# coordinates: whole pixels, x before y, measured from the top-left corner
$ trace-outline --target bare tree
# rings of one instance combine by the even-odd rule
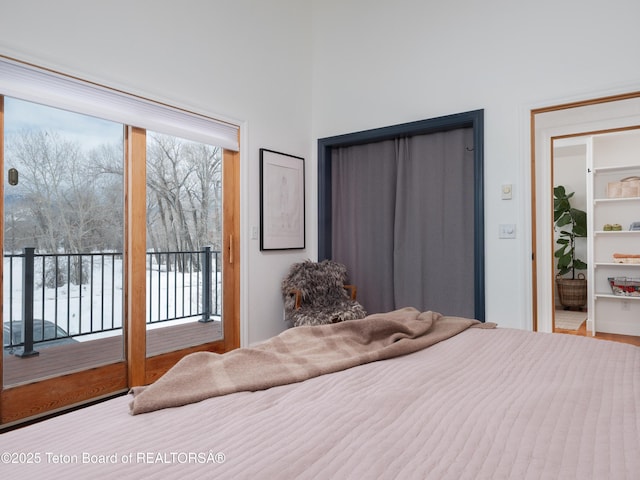
[[[91,175],[95,180],[95,185],[101,193],[99,197],[102,203],[102,212],[99,219],[101,228],[95,230],[100,233],[100,239],[96,239],[96,243],[101,242],[103,249],[113,251],[122,251],[124,234],[124,187],[123,164],[123,153],[122,146],[118,144],[103,144],[89,152],[90,163],[89,161]]]
[[[64,138],[54,131],[24,131],[7,138],[7,163],[20,171],[20,184],[18,189],[20,202],[11,214],[22,213],[21,228],[30,231],[30,235],[23,235],[24,246],[35,246],[41,251],[51,253],[83,253],[111,249],[115,246],[113,233],[115,219],[119,218],[120,230],[122,230],[122,203],[115,200],[116,192],[122,192],[122,185],[117,187],[113,176],[108,179],[96,175],[87,154],[78,143]],[[82,279],[83,271],[79,260],[72,270],[73,279]]]
[[[19,248],[18,242],[22,241],[41,250],[56,253],[83,253],[97,251],[116,251],[122,249],[123,215],[123,155],[122,146],[105,144],[85,152],[78,143],[64,138],[52,131],[25,131],[14,135],[7,141],[7,163],[19,169],[21,177],[20,186],[14,189],[15,205],[5,223],[11,230],[12,249]],[[149,245],[154,251],[196,251],[207,245],[217,249],[221,248],[222,176],[221,148],[183,140],[169,135],[150,133],[147,138],[147,226]]]
[[[197,244],[197,248],[201,248],[206,245],[210,245],[215,249],[221,249],[222,213],[222,190],[221,186],[222,168],[221,148],[200,144],[193,144],[186,150],[185,161],[192,167],[193,177],[187,187],[187,195],[192,216],[192,222],[194,226]]]
[[[220,148],[186,141],[172,136],[152,133],[148,138],[147,157],[148,216],[151,246],[156,250],[195,251],[206,245],[220,246],[220,212],[221,208],[221,155]]]
[[[20,173],[21,183],[21,189],[24,195],[25,203],[31,210],[31,216],[34,221],[34,236],[32,240],[38,248],[58,253],[59,245],[58,233],[66,236],[65,227],[66,219],[61,218],[61,211],[59,204],[62,198],[61,185],[66,174],[65,167],[68,161],[71,169],[77,158],[77,150],[74,145],[61,139],[54,133],[39,131],[34,132],[26,131],[13,137],[7,143],[7,156],[8,164],[17,167]]]

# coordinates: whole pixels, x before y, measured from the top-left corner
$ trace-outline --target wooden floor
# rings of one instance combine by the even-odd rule
[[[22,358],[5,352],[3,360],[4,386],[13,386],[39,379],[47,378],[116,362],[122,360],[124,356],[123,340],[121,335],[102,339],[52,346],[38,349],[39,355],[34,357]],[[220,321],[205,323],[194,321],[188,323],[147,330],[147,345],[148,357],[222,338],[222,326]]]
[[[586,321],[581,324],[581,326],[576,330],[572,330],[554,329],[554,333],[573,334],[571,335],[587,336],[598,339],[613,341],[630,344],[637,346],[640,346],[640,337],[636,336],[621,335],[597,332],[595,336],[596,337],[592,337],[592,333],[586,329]]]

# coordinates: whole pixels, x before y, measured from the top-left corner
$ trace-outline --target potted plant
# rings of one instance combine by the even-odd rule
[[[587,237],[587,216],[585,211],[572,207],[570,201],[575,192],[566,193],[565,187],[560,185],[554,188],[554,223],[558,236],[556,242],[559,246],[555,251],[554,255],[557,260],[557,270],[556,282],[560,302],[565,308],[582,307],[587,303],[587,282],[583,273],[576,274],[576,270],[583,270],[587,269],[587,264],[576,257],[575,243],[577,238]],[[571,273],[570,277],[565,275]]]

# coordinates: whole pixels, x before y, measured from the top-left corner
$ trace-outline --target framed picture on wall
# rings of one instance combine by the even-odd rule
[[[301,249],[305,248],[305,181],[304,158],[260,148],[260,250],[269,250]]]

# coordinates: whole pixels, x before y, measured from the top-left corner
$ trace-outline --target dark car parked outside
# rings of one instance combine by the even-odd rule
[[[40,348],[54,345],[70,343],[76,343],[76,340],[70,337],[64,329],[50,321],[45,320],[33,319],[33,339],[35,348]],[[20,347],[23,342],[23,323],[20,319],[3,323],[3,346],[12,353],[15,348]]]

